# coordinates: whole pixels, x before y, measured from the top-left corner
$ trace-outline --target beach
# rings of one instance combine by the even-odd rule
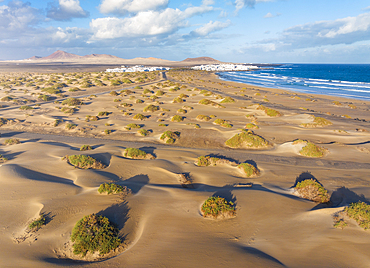
[[[237,267],[367,267],[369,262],[370,234],[351,219],[347,220],[348,227],[334,228],[335,215],[353,202],[367,201],[370,195],[369,181],[370,167],[370,101],[300,93],[282,89],[266,88],[221,80],[215,73],[180,69],[143,75],[138,73],[127,76],[99,73],[101,67],[91,68],[82,73],[83,69],[62,69],[52,66],[36,71],[14,68],[10,74],[1,68],[0,78],[6,84],[0,85],[1,113],[1,155],[6,158],[0,166],[1,191],[0,267],[57,267],[64,266],[87,267],[224,267],[230,265]],[[122,243],[116,250],[106,255],[92,254],[82,257],[72,253],[71,230],[82,217],[93,213],[105,216],[117,226]],[[203,217],[201,211],[202,203],[211,196],[223,197],[235,204],[235,217],[217,220]],[[321,204],[296,196],[293,188],[301,179],[315,179],[329,191],[330,202]],[[79,169],[65,161],[65,156],[85,154],[97,159],[106,166],[102,169]],[[243,133],[263,138],[267,145],[263,147],[243,144],[239,147],[226,145],[229,139]],[[132,191],[127,195],[107,195],[97,193],[101,184],[112,182],[125,186]],[[155,159],[131,159],[124,156],[126,148],[136,148],[153,155]],[[318,158],[301,155],[304,142],[309,142],[319,147],[322,154]],[[248,178],[237,166],[242,163],[252,163],[260,172]],[[201,166],[195,164],[202,155],[230,161],[221,161],[217,165]],[[36,231],[27,226],[41,214],[46,215],[46,224]],[[161,138],[165,131],[178,132],[172,144]],[[65,83],[55,95],[41,89],[54,86],[59,83]],[[18,85],[5,86],[15,77],[24,77]],[[62,101],[74,98],[83,102],[70,105]],[[19,144],[5,145],[8,139],[19,139]],[[92,150],[80,152],[81,145],[91,145]],[[117,79],[123,82],[114,87],[110,82]],[[51,98],[44,101],[39,97],[45,94]],[[185,185],[181,175],[189,178]],[[123,83],[125,77],[132,82]],[[97,80],[104,84],[99,86]]]

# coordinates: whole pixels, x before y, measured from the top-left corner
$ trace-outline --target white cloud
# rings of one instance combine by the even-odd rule
[[[263,17],[266,18],[272,18],[277,17],[281,15],[282,14],[278,13],[275,15],[273,15],[273,14],[269,12],[270,13],[268,13]]]
[[[0,37],[15,36],[19,35],[21,31],[22,32],[28,30],[30,26],[36,25],[40,22],[41,18],[41,12],[37,9],[30,6],[30,3],[24,3],[20,1],[10,1],[6,7],[6,5],[0,6]]]
[[[190,35],[201,36],[203,37],[208,35],[213,32],[221,30],[229,26],[230,26],[231,22],[229,21],[225,22],[215,21],[216,22],[211,21],[206,24],[199,28],[198,28],[190,33]]]
[[[99,11],[104,14],[111,14],[124,15],[127,13],[135,13],[144,11],[155,10],[162,8],[167,7],[168,3],[168,0],[113,0],[103,0],[99,7]]]
[[[93,19],[90,23],[90,27],[94,34],[92,40],[106,39],[110,39],[126,37],[126,38],[137,37],[145,37],[156,36],[165,34],[166,35],[176,32],[178,29],[187,25],[186,19],[196,15],[204,13],[214,9],[210,6],[202,5],[204,6],[190,7],[183,11],[176,9],[167,8],[167,9],[159,11],[146,11],[137,13],[134,17],[120,18],[110,17]]]
[[[235,0],[234,5],[235,3],[236,8],[236,12],[237,12],[241,9],[245,7],[254,8],[254,7],[257,3],[266,2],[270,2],[275,0]]]
[[[47,17],[58,21],[67,21],[72,19],[73,18],[85,18],[89,16],[89,12],[85,10],[84,11],[80,5],[80,4],[79,0],[59,0],[58,5],[54,3],[50,3],[50,5],[48,9],[47,10]]]

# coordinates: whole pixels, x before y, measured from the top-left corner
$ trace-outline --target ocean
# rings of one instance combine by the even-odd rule
[[[284,89],[299,92],[313,94],[317,94],[335,96],[365,100],[370,100],[370,64],[283,64],[253,71],[221,72],[216,74],[223,80],[238,82],[265,87]]]

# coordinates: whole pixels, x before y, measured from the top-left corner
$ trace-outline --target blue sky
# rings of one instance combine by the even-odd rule
[[[80,55],[85,55],[94,53],[115,55],[124,58],[147,57],[155,57],[172,60],[182,60],[188,57],[208,56],[223,61],[265,63],[370,63],[370,1],[366,0],[232,0],[62,0],[49,1],[45,0],[31,1],[11,0],[13,1],[0,0],[0,59],[22,59],[34,56],[46,56],[57,50],[62,50]]]

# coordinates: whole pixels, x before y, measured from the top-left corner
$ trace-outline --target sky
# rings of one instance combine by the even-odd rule
[[[33,56],[47,56],[58,50],[80,55],[97,54],[108,54],[127,59],[138,57],[153,57],[171,60],[182,60],[189,57],[207,56],[222,61],[244,63],[370,63],[370,0],[205,0],[40,0],[36,1],[8,0],[0,0],[0,60],[15,60],[29,58]]]

